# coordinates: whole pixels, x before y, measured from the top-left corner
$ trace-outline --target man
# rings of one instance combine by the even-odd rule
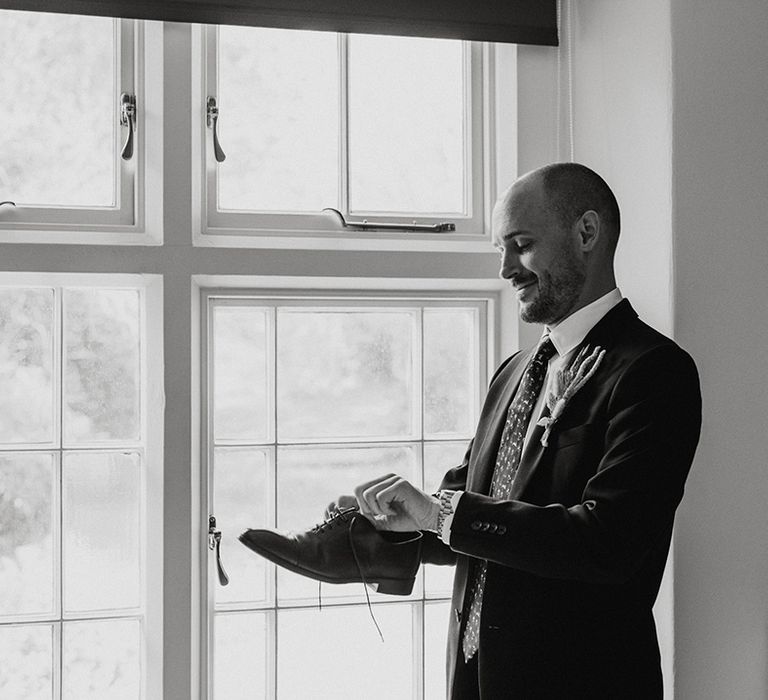
[[[461,465],[447,472],[437,495],[429,495],[392,473],[356,487],[354,497],[342,496],[334,506],[356,505],[380,530],[424,530],[423,562],[457,564],[448,642],[448,693],[453,699],[550,698],[661,698],[662,686],[659,651],[652,612],[669,549],[674,516],[700,435],[701,401],[697,371],[691,358],[673,342],[642,322],[616,287],[613,260],[619,233],[619,208],[609,187],[597,174],[580,164],[553,164],[523,176],[504,194],[493,212],[493,238],[501,257],[501,275],[516,288],[522,320],[545,325],[544,337],[535,350],[520,351],[504,362],[493,377],[474,438]]]

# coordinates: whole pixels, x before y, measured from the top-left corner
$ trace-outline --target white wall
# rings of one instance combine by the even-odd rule
[[[705,412],[702,439],[677,520],[674,550],[674,585],[664,590],[656,613],[663,619],[674,604],[674,663],[674,694],[677,700],[759,699],[768,697],[768,470],[766,464],[768,425],[768,384],[761,360],[768,342],[768,2],[760,0],[703,3],[699,0],[578,0],[572,20],[574,95],[574,156],[603,174],[616,190],[625,217],[617,269],[621,286],[646,320],[672,335],[695,356],[701,374]],[[670,698],[670,639],[662,639]]]
[[[678,340],[694,354],[701,372],[705,413],[704,428],[695,468],[678,522],[676,546],[676,687],[678,699],[768,698],[768,378],[764,356],[768,345],[768,3],[764,0],[734,0],[703,3],[699,0],[673,0],[672,11],[674,97],[673,148],[675,329]]]
[[[671,65],[669,0],[647,0],[641,4],[630,0],[580,0],[563,4],[561,74],[561,142],[567,145],[569,132],[573,134],[573,159],[592,167],[606,179],[619,199],[622,215],[622,230],[617,254],[616,269],[618,285],[645,321],[667,334],[672,334],[672,164]],[[671,559],[654,609],[661,648],[666,697],[672,697],[674,669],[674,603],[672,577],[675,564]],[[569,73],[572,77],[573,102],[571,114],[567,92]],[[572,129],[567,124],[571,115]]]

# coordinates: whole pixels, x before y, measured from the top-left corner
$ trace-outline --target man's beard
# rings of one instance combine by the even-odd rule
[[[538,294],[531,302],[520,307],[520,316],[523,321],[530,323],[552,324],[561,320],[568,315],[577,301],[583,287],[586,276],[584,269],[574,261],[566,261],[555,271],[556,279],[551,272],[547,271],[538,276],[537,286]]]

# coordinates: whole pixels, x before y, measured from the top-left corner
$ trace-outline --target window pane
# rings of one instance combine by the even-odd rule
[[[445,213],[465,213],[464,112],[463,48],[461,41],[400,37],[351,35],[349,39],[349,114],[350,210],[360,212]]]
[[[0,288],[0,443],[49,442],[53,441],[53,364],[54,292],[50,289]]]
[[[115,134],[118,117],[116,112],[114,20],[108,18],[2,11],[0,17],[0,91],[4,96],[0,133],[0,190],[2,197],[23,205],[110,206],[115,205]]]
[[[305,531],[316,523],[322,522],[325,506],[341,494],[351,494],[354,486],[392,471],[418,483],[418,457],[413,446],[392,446],[388,447],[312,448],[287,448],[278,450],[278,529]],[[318,583],[283,569],[278,569],[278,596],[281,601],[294,600],[317,600]],[[360,584],[329,585],[322,587],[322,598],[359,597],[365,594]]]
[[[214,691],[214,700],[266,700],[267,690],[266,615],[262,613],[236,613],[232,614],[217,614],[214,620],[214,632],[215,658],[213,683]]]
[[[63,670],[62,687],[64,700],[136,700],[141,697],[141,683],[140,668],[141,648],[140,625],[137,620],[107,620],[90,622],[64,623],[63,634]]]
[[[434,493],[438,489],[444,475],[448,470],[461,464],[468,445],[466,441],[458,442],[432,443],[424,443],[424,470],[425,490],[429,493]],[[425,582],[425,589],[428,596],[451,596],[455,566],[440,566],[428,564],[424,566]]]
[[[222,561],[231,581],[228,586],[216,585],[216,603],[235,602],[257,602],[267,600],[267,571],[266,560],[255,556],[236,539],[245,529],[252,528],[272,527],[273,523],[267,506],[269,494],[267,471],[267,455],[264,451],[242,448],[219,448],[214,451],[214,513],[217,519],[217,526],[222,532],[221,551]]]
[[[445,653],[450,607],[450,603],[430,603],[425,606],[425,638],[424,642],[425,654],[425,700],[444,700],[446,696],[446,670]]]
[[[414,395],[414,356],[416,312],[408,310],[396,311],[362,310],[328,311],[317,310],[281,310],[278,314],[278,376],[277,383],[278,433],[280,440],[321,438],[368,437],[412,437],[418,410]]]
[[[426,436],[452,434],[471,436],[475,422],[475,404],[478,393],[476,364],[478,335],[476,327],[477,312],[473,309],[433,309],[424,309],[424,431]]]
[[[54,465],[52,454],[0,454],[0,592],[0,615],[18,615],[26,613],[52,613],[54,605],[53,537]]]
[[[278,698],[286,700],[309,698],[316,700],[337,700],[341,698],[364,698],[368,700],[386,700],[411,698],[414,686],[414,653],[411,605],[376,605],[373,610],[385,640],[382,644],[367,608],[363,605],[321,610],[279,611],[278,616]]]
[[[53,696],[53,658],[52,627],[48,625],[37,625],[33,626],[0,626],[0,697],[9,699],[38,700],[50,700]]]
[[[63,539],[64,603],[66,612],[87,611],[134,607],[140,604],[140,457],[135,454],[109,454],[101,453],[79,454],[65,453],[62,472],[63,492]]]
[[[218,68],[221,144],[228,158],[218,166],[219,180],[218,202],[220,209],[268,211],[315,211],[338,206],[339,100],[337,36],[332,33],[223,26],[219,28]]]
[[[214,308],[214,432],[216,440],[233,439],[260,441],[268,439],[270,408],[272,404],[271,383],[268,377],[268,343],[272,342],[272,338],[267,336],[268,322],[267,311],[263,308],[220,306]]]
[[[112,440],[137,440],[140,435],[140,380],[139,293],[135,290],[94,289],[66,289],[64,295],[65,372],[64,423],[64,435],[67,443],[101,442]]]

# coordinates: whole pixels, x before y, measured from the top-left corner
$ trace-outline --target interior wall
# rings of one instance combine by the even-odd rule
[[[674,609],[674,625],[661,630],[674,638],[662,640],[668,696],[683,699],[768,698],[768,478],[765,443],[768,382],[760,371],[762,349],[768,344],[768,246],[768,81],[768,4],[763,0],[700,3],[695,0],[578,0],[571,21],[572,52],[574,157],[601,172],[617,192],[625,219],[616,267],[621,288],[647,321],[670,334],[695,357],[701,374],[704,403],[703,434],[685,497],[678,512],[674,545],[674,583],[663,591],[656,614]]]
[[[672,289],[672,147],[670,15],[669,0],[580,0],[562,3],[560,79],[560,159],[569,160],[572,138],[574,160],[592,168],[604,177],[618,197],[622,216],[622,227],[616,262],[617,283],[643,320],[670,336],[673,330]],[[672,582],[674,561],[671,557],[654,610],[662,656],[666,698],[672,698],[674,671],[674,591]]]
[[[768,6],[765,0],[732,0],[727,3],[673,0],[671,19],[673,41],[674,113],[673,187],[675,206],[674,215],[675,327],[678,340],[694,354],[701,374],[704,403],[704,426],[693,476],[677,523],[675,596],[676,602],[677,698],[768,698],[768,474],[766,452],[768,379],[762,370],[768,339]]]

